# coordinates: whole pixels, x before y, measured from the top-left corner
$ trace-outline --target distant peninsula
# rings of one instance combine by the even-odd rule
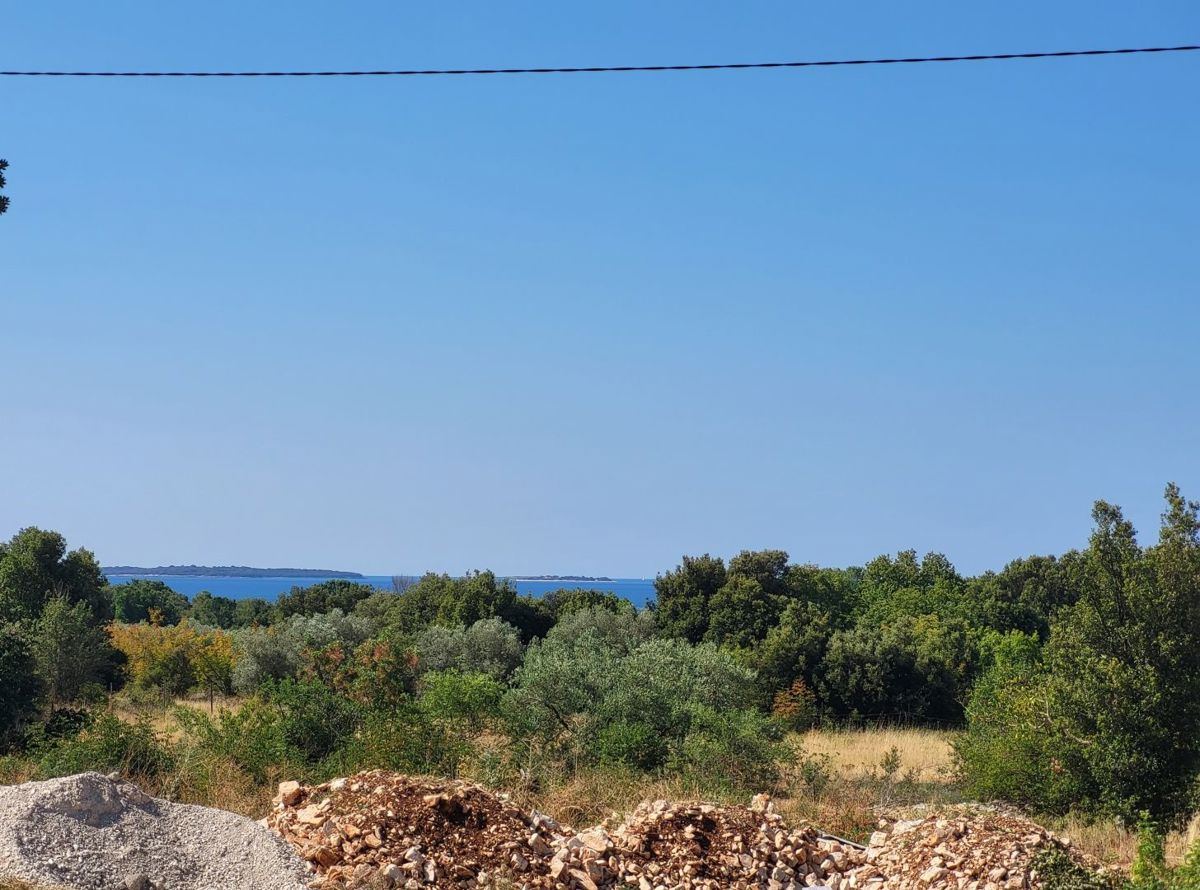
[[[591,576],[561,575],[519,575],[511,577],[511,580],[536,581],[559,581],[582,582],[602,582],[611,583],[614,579],[604,576],[595,577]]]
[[[223,566],[172,565],[152,567],[122,566],[101,567],[105,575],[219,577],[261,578],[266,577],[293,578],[364,578],[362,574],[354,572],[316,569],[278,568],[259,568],[243,566]]]

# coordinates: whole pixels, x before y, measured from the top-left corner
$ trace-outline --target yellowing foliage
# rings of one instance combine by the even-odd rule
[[[126,624],[113,622],[107,629],[114,646],[126,656],[126,674],[135,685],[146,687],[156,686],[174,695],[182,694],[198,685],[203,686],[211,695],[215,690],[229,690],[235,660],[231,638],[220,630],[199,631],[190,625]]]

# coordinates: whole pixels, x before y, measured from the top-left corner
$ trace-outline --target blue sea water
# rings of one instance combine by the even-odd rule
[[[255,597],[271,600],[295,586],[307,587],[328,579],[322,578],[190,576],[176,576],[148,575],[144,576],[108,575],[110,583],[121,584],[136,577],[160,580],[176,591],[190,597],[202,591],[234,599],[243,599]],[[524,580],[512,580],[513,584],[519,593],[540,596],[554,590],[565,588],[583,588],[613,592],[641,607],[654,598],[653,579],[614,579],[607,582]],[[392,576],[367,576],[351,580],[372,585],[384,590],[392,590]]]

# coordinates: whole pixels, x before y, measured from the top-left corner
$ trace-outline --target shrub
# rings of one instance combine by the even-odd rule
[[[315,763],[326,757],[348,741],[360,724],[362,716],[361,709],[348,699],[338,694],[321,682],[314,680],[300,681],[285,679],[264,684],[262,691],[267,700],[278,712],[280,733],[285,744],[306,762]]]
[[[652,726],[642,722],[629,722],[621,720],[598,726],[590,743],[590,750],[602,766],[621,765],[649,771],[666,761],[669,750],[667,742]]]
[[[417,660],[415,655],[397,642],[386,638],[367,640],[348,652],[344,648],[334,647],[319,654],[320,659],[324,661],[324,675],[334,690],[369,710],[381,710],[396,707],[416,690]]]
[[[1032,649],[1024,645],[1032,639],[1018,634],[1011,637],[991,655],[992,663],[976,685],[967,708],[968,730],[954,742],[955,758],[960,779],[970,797],[982,800],[1002,799],[1041,811],[1064,813],[1077,801],[1094,793],[1082,785],[1078,768],[1068,768],[1072,752],[1046,731],[1047,677],[1034,641]]]
[[[297,676],[303,665],[303,641],[295,630],[287,626],[249,627],[235,632],[232,637],[236,654],[232,680],[235,690],[244,694],[252,693],[266,681],[276,681]]]
[[[175,718],[188,737],[190,751],[226,759],[243,769],[257,782],[265,782],[272,770],[297,761],[284,736],[283,723],[279,712],[257,697],[249,699],[238,711],[224,709],[214,718],[191,708],[176,708]]]
[[[146,779],[155,779],[169,772],[175,764],[175,752],[170,742],[155,731],[148,720],[142,719],[131,723],[123,721],[113,714],[104,713],[77,736],[59,740],[38,754],[39,770],[44,777],[50,778],[88,771],[109,772]]]
[[[227,691],[232,684],[234,654],[230,638],[221,630],[199,630],[188,623],[165,626],[150,624],[114,624],[109,626],[109,635],[115,648],[125,656],[127,674],[137,687],[157,687],[172,695],[182,695],[200,683],[211,695],[215,690]]]
[[[65,597],[54,597],[49,601],[35,626],[33,640],[38,672],[51,707],[61,702],[71,702],[86,697],[87,688],[96,683],[112,652],[103,630],[93,625],[93,615],[84,601],[71,606]]]
[[[342,774],[365,769],[379,769],[456,777],[462,763],[474,751],[473,736],[462,731],[462,726],[454,722],[435,719],[414,703],[410,702],[394,710],[369,714],[354,738],[326,762],[325,768]]]
[[[467,673],[482,673],[499,678],[508,677],[520,663],[523,650],[519,630],[498,618],[481,619],[468,627],[452,627],[430,626],[418,636],[417,641],[421,670],[426,671],[456,670]]]
[[[671,767],[708,785],[731,790],[746,790],[759,791],[772,787],[779,779],[778,761],[784,753],[780,728],[755,710],[745,708],[724,710],[699,705],[692,708],[687,732],[671,758]]]
[[[1121,890],[1121,882],[1114,874],[1102,874],[1091,872],[1075,863],[1065,851],[1056,846],[1050,846],[1040,851],[1032,860],[1032,869],[1037,872],[1042,887],[1046,890]]]
[[[551,634],[543,644],[533,644],[502,705],[511,731],[519,738],[532,738],[566,753],[594,755],[647,769],[663,766],[671,750],[685,739],[699,715],[740,711],[755,698],[755,674],[712,645],[693,646],[681,640],[652,640],[627,654],[607,643],[594,628],[568,643]],[[659,741],[650,744],[651,734]]]
[[[787,689],[778,691],[773,698],[772,707],[772,717],[781,725],[794,730],[802,730],[812,726],[817,715],[815,694],[802,679],[797,679]]]
[[[421,679],[420,707],[431,719],[452,722],[461,722],[474,731],[481,729],[486,722],[499,714],[499,705],[505,688],[492,677],[482,673],[461,673],[457,671],[432,672]]]

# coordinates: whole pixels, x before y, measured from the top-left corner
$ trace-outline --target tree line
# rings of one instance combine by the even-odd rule
[[[13,750],[29,745],[59,714],[122,688],[129,696],[238,693],[258,703],[276,741],[254,748],[312,766],[369,749],[372,763],[397,739],[396,720],[406,721],[400,766],[450,769],[484,724],[505,734],[512,757],[587,758],[635,770],[710,771],[751,785],[770,781],[785,732],[817,724],[897,721],[958,727],[958,769],[973,794],[1057,812],[1076,809],[1174,825],[1195,811],[1200,770],[1200,525],[1197,506],[1169,484],[1158,539],[1144,547],[1118,507],[1097,501],[1088,545],[1061,555],[1018,558],[998,571],[963,577],[941,553],[883,555],[860,567],[830,568],[795,562],[782,550],[744,551],[727,560],[711,555],[687,556],[655,579],[656,600],[641,610],[611,593],[566,588],[539,598],[521,595],[489,571],[454,577],[432,573],[391,592],[343,579],[293,589],[272,603],[199,594],[190,601],[156,580],[109,585],[90,551],[73,550],[54,532],[25,528],[0,547],[0,740]],[[250,717],[215,716],[191,728],[224,739],[251,726]]]

